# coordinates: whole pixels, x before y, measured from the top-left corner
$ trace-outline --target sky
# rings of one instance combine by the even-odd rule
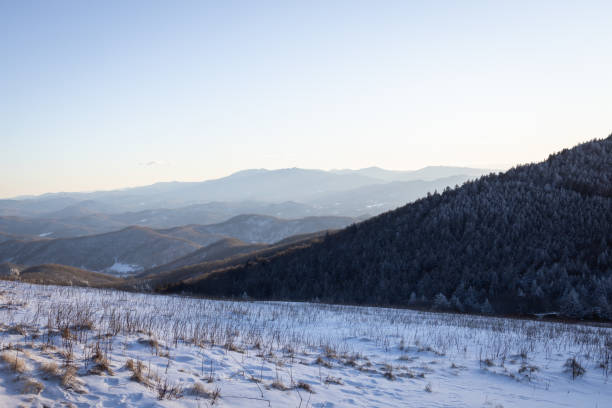
[[[377,166],[405,171],[435,164],[498,168],[545,159],[551,153],[591,139],[607,137],[612,131],[612,7],[611,1],[315,1],[54,1],[0,0],[0,197],[63,191],[88,191],[150,184],[161,181],[195,181],[221,177],[242,169],[299,167],[327,169]]]

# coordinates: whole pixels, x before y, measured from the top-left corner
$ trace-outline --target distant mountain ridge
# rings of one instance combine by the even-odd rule
[[[136,188],[103,192],[47,194],[23,200],[0,200],[0,242],[13,238],[36,240],[40,238],[68,238],[112,232],[134,225],[159,229],[192,224],[205,225],[223,222],[238,215],[253,214],[289,219],[295,219],[313,216],[341,216],[365,218],[396,208],[425,195],[461,184],[487,170],[447,167],[429,167],[415,172],[390,171],[378,168],[355,170],[330,171],[295,169],[267,170],[245,170],[220,179],[196,183],[162,183]],[[438,178],[456,172],[468,173]]]
[[[9,216],[43,217],[50,218],[91,213],[116,214],[158,208],[172,209],[197,204],[216,202],[243,202],[247,201],[267,203],[296,202],[309,202],[316,194],[346,191],[370,185],[387,183],[394,181],[407,181],[422,180],[426,181],[453,176],[464,176],[466,180],[491,172],[491,170],[454,167],[428,167],[417,171],[393,171],[376,168],[356,170],[327,171],[295,168],[274,170],[258,169],[241,171],[226,177],[199,182],[164,182],[146,186],[106,191],[66,193],[49,193],[25,199],[12,199],[0,200],[0,215]]]
[[[355,170],[348,169],[336,170],[331,171],[337,174],[354,174],[361,175],[382,180],[389,182],[394,181],[431,181],[460,175],[475,178],[487,173],[496,171],[492,169],[484,169],[465,167],[439,166],[428,166],[421,169],[410,171],[387,170],[382,168],[373,166],[371,167]]]

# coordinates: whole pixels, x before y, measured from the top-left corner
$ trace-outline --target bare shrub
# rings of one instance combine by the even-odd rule
[[[576,378],[584,375],[586,371],[584,367],[577,361],[575,357],[568,358],[564,366],[566,368],[566,372],[570,372],[572,376],[572,379],[576,379]]]
[[[179,399],[183,397],[183,388],[178,384],[171,384],[166,376],[163,381],[159,380],[156,385],[156,389],[158,394],[158,400],[169,399]]]
[[[215,405],[218,400],[221,396],[220,391],[220,387],[215,387],[211,395],[211,401],[212,399],[211,405]]]

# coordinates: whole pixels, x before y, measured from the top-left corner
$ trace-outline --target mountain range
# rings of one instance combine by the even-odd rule
[[[67,193],[50,193],[39,196],[0,200],[0,215],[57,219],[75,218],[95,214],[137,213],[144,210],[185,208],[195,204],[222,203],[210,209],[224,214],[225,219],[216,219],[211,222],[222,221],[234,215],[250,213],[288,217],[300,217],[310,215],[330,215],[326,213],[304,213],[312,210],[309,206],[317,207],[317,196],[347,191],[373,185],[395,182],[419,181],[425,182],[415,186],[417,194],[423,195],[423,188],[432,190],[438,187],[426,183],[450,177],[460,177],[450,183],[461,182],[491,172],[491,170],[456,167],[428,167],[417,171],[393,171],[376,168],[328,171],[296,168],[274,170],[258,169],[244,170],[222,178],[198,182],[164,182],[146,186],[107,191]],[[263,207],[267,204],[281,204],[286,202],[308,204],[305,208],[294,208],[293,211],[302,211],[291,215],[274,213],[285,209],[272,207],[262,212],[252,209],[246,211],[244,207],[252,204]],[[390,186],[390,191],[395,191],[400,185]],[[411,189],[411,185],[407,184],[400,188]],[[242,208],[230,209],[238,203]],[[233,203],[228,210],[226,203]],[[362,214],[343,214],[353,216]]]
[[[387,210],[392,209],[432,192],[460,184],[489,170],[454,167],[429,167],[416,171],[392,171],[372,167],[358,170],[256,169],[241,171],[220,179],[197,182],[172,182],[119,190],[75,193],[58,193],[0,201],[0,261],[26,266],[42,264],[60,264],[110,274],[131,274],[165,265],[180,267],[207,260],[206,254],[215,253],[224,246],[235,252],[257,249],[292,236],[339,229]],[[221,242],[214,248],[207,248],[215,242]]]
[[[181,266],[188,264],[184,257],[191,254],[188,259],[194,262],[204,260],[202,250],[214,252],[214,248],[207,248],[210,244],[230,238],[250,248],[257,248],[253,244],[270,244],[292,236],[311,233],[323,230],[340,229],[355,222],[355,219],[348,217],[309,217],[300,219],[286,220],[269,216],[251,215],[241,215],[219,224],[182,226],[165,229],[153,229],[145,227],[133,226],[108,233],[69,238],[25,240],[7,240],[0,243],[0,263],[10,263],[29,266],[41,264],[61,264],[87,270],[121,275],[130,274],[181,259]]]
[[[487,175],[453,189],[447,189],[349,227],[310,245],[259,258],[251,262],[213,271],[206,267],[198,274],[198,265],[191,267],[191,277],[180,282],[161,286],[157,290],[219,296],[245,296],[260,299],[319,300],[329,302],[410,306],[485,313],[515,313],[557,312],[569,317],[612,318],[612,136],[605,139],[588,142],[552,155],[541,163],[518,166],[504,173]]]

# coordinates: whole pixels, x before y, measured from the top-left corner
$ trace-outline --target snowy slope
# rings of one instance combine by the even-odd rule
[[[13,282],[0,282],[0,407],[11,406],[144,407],[398,407],[612,407],[612,388],[605,369],[612,359],[612,329],[604,327],[418,312],[405,310],[272,302],[230,302],[68,287],[37,286]],[[563,365],[573,356],[587,371],[575,380]],[[22,393],[25,384],[38,381],[44,390]],[[74,366],[76,373],[61,384],[67,366]],[[160,393],[174,389],[176,398],[159,400]],[[200,395],[194,395],[194,384],[199,384]],[[139,375],[134,374],[139,360],[142,364]],[[49,368],[52,362],[58,365],[55,371]]]

